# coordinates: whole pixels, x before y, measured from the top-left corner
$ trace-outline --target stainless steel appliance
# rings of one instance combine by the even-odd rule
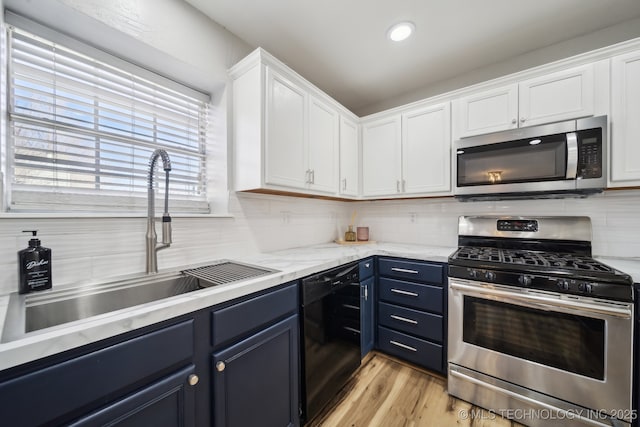
[[[301,289],[301,309],[302,319],[301,332],[304,345],[302,352],[303,379],[301,413],[303,422],[311,420],[337,393],[351,375],[360,365],[361,360],[360,321],[360,298],[359,267],[358,263],[352,263],[303,279]]]
[[[632,410],[633,290],[631,277],[591,258],[591,223],[589,217],[459,217],[459,249],[449,257],[448,324],[448,393],[530,426],[594,426],[629,425],[634,417]]]
[[[455,196],[462,199],[494,199],[528,197],[556,197],[564,195],[584,195],[601,191],[606,186],[607,168],[607,116],[601,116],[510,130],[461,139],[455,142],[456,158],[455,164],[456,172]]]

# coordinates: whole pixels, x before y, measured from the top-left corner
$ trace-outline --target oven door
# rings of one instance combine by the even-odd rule
[[[633,305],[629,303],[606,301],[510,287],[460,279],[449,278],[449,304],[448,359],[450,366],[456,365],[543,395],[548,395],[593,410],[604,410],[620,419],[619,413],[630,415],[632,390],[631,377],[632,367]]]

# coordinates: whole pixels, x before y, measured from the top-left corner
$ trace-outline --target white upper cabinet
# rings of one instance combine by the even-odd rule
[[[455,133],[454,138],[459,139],[464,137],[521,127],[594,115],[594,68],[592,64],[582,66],[549,74],[496,88],[464,96],[455,101],[454,108],[456,112]]]
[[[342,116],[340,122],[340,171],[339,194],[347,196],[358,196],[359,192],[359,123]]]
[[[640,57],[640,50],[630,53],[617,56],[612,59],[612,88],[610,158],[610,186],[635,186],[640,185]]]
[[[389,196],[401,193],[401,165],[401,118],[400,113],[392,116],[368,122],[362,123],[362,176],[363,196]]]
[[[370,121],[365,121],[362,126],[363,176],[363,197],[379,196],[396,197],[439,195],[451,194],[451,165],[450,109],[449,102],[427,106],[417,106],[400,113]]]
[[[402,114],[402,189],[404,193],[413,194],[425,194],[451,191],[451,162],[450,109],[449,102],[432,106],[418,108]]]
[[[304,188],[309,180],[305,148],[306,134],[306,116],[307,96],[305,91],[275,71],[267,68],[266,73],[267,83],[266,112],[265,110],[266,126],[265,151],[266,155],[265,170],[266,168],[265,183],[300,188]]]
[[[340,118],[345,109],[294,72],[261,49],[257,49],[229,71],[233,81],[232,102],[232,120],[234,188],[238,191],[280,191],[310,194],[338,195]]]
[[[566,120],[581,117],[592,116],[594,112],[594,75],[593,66],[591,64],[558,72],[524,81],[519,84],[519,123],[520,127]]]
[[[455,104],[458,108],[458,118],[457,123],[458,133],[457,138],[509,129],[517,127],[518,105],[518,89],[516,84],[510,85],[473,94],[459,99]]]
[[[309,101],[308,140],[307,161],[308,167],[307,171],[309,188],[315,190],[330,193],[335,193],[338,187],[339,153],[339,124],[340,116],[338,112],[330,106],[312,96]]]

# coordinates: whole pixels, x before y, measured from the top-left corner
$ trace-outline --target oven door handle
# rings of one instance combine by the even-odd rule
[[[456,283],[450,283],[449,287],[453,290],[457,290],[466,294],[471,294],[481,296],[495,297],[500,299],[505,302],[511,301],[519,305],[552,312],[554,307],[604,315],[626,319],[631,319],[632,312],[630,308],[620,308],[612,306],[605,307],[600,305],[586,302],[555,299],[540,295],[526,294],[528,295],[520,295],[513,292],[496,289],[478,288],[479,287]]]

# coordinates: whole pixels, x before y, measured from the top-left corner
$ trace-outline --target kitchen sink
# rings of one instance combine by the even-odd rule
[[[142,275],[115,281],[71,288],[64,288],[23,295],[15,293],[11,294],[1,341],[5,342],[14,340],[23,336],[27,333],[110,312],[164,299],[198,290],[206,287],[222,285],[277,272],[278,271],[225,260],[211,265],[188,270],[150,275]]]

